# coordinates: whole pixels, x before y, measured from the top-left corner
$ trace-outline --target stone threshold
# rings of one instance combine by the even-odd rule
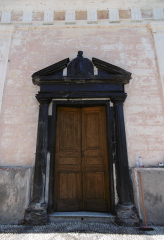
[[[49,215],[49,221],[51,222],[68,221],[70,222],[75,221],[95,222],[104,222],[109,223],[114,221],[116,217],[113,215],[109,213],[91,212],[83,211],[80,211],[76,212],[54,212],[54,213]]]

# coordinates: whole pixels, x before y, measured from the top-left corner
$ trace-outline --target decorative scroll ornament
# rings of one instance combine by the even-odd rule
[[[70,62],[67,69],[67,75],[70,76],[81,76],[94,75],[94,70],[92,62],[88,59],[83,57],[83,53],[82,51],[78,51],[78,53],[77,57]]]

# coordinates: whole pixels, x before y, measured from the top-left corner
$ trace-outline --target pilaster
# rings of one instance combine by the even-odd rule
[[[1,113],[2,101],[3,97],[4,87],[7,70],[8,60],[10,48],[11,42],[11,38],[14,31],[15,27],[14,25],[0,25],[0,54],[1,58],[0,65],[0,77],[1,75],[0,84],[0,115]]]
[[[48,130],[48,108],[50,101],[48,98],[41,98],[37,96],[37,99],[40,104],[39,109],[38,129],[37,138],[36,152],[35,167],[34,176],[33,193],[31,197],[31,202],[29,206],[26,210],[26,213],[25,220],[27,224],[40,225],[46,223],[47,219],[47,204],[45,200],[45,196],[46,176],[46,168],[47,152]]]
[[[116,127],[115,131],[116,137],[116,151],[117,159],[116,163],[117,181],[117,190],[118,194],[119,202],[116,207],[116,211],[117,217],[116,221],[119,225],[128,226],[134,226],[139,224],[139,218],[138,220],[136,209],[133,204],[132,194],[131,187],[131,181],[129,173],[128,157],[127,152],[126,136],[123,109],[123,102],[124,102],[126,98],[126,94],[123,94],[119,96],[115,96],[111,97],[111,101],[112,101],[114,106],[115,122]]]
[[[156,53],[157,64],[159,73],[160,81],[161,88],[160,86],[162,99],[163,109],[164,107],[164,21],[157,21],[155,22],[150,22],[148,26],[150,29],[152,33],[154,40],[155,47]]]

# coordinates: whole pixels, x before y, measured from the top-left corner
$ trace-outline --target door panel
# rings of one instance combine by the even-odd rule
[[[106,124],[106,120],[105,107],[91,107],[87,108],[83,108],[82,111],[82,165],[83,187],[83,209],[90,211],[100,211],[105,212],[109,211],[109,177],[108,164],[107,145]]]
[[[81,201],[82,197],[81,188],[81,108],[72,108],[58,107],[57,110],[57,118],[56,139],[56,143],[55,166],[55,192],[54,205],[56,211],[77,211],[81,209]]]
[[[77,181],[77,174],[75,173],[60,173],[60,180],[59,178],[60,183],[59,198],[60,199],[76,199],[77,197],[77,188],[76,190],[77,184],[75,184]]]
[[[105,195],[104,188],[104,173],[102,172],[86,172],[84,175],[85,182],[87,183],[86,186],[85,191],[85,195],[87,199],[104,199]]]
[[[105,107],[97,107],[75,108],[59,107],[57,110],[56,146],[55,163],[55,197],[54,199],[55,211],[91,211],[106,212],[110,210],[109,199],[109,179],[107,147],[106,124],[106,111]]]

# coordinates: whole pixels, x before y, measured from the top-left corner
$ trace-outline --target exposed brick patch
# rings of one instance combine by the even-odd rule
[[[32,21],[43,21],[44,19],[44,12],[33,12],[32,19]]]
[[[131,10],[119,10],[119,18],[122,19],[130,19],[131,17]]]
[[[54,20],[65,20],[65,12],[63,11],[61,12],[54,12]]]
[[[75,19],[78,20],[87,20],[87,11],[76,11],[75,14]]]
[[[107,10],[100,10],[102,11],[97,11],[97,18],[100,19],[109,19],[109,11]]]
[[[21,11],[17,12],[12,12],[11,15],[11,21],[22,21],[23,17],[23,12]]]
[[[153,10],[152,9],[148,10],[145,10],[141,9],[141,14],[142,18],[153,18]]]

